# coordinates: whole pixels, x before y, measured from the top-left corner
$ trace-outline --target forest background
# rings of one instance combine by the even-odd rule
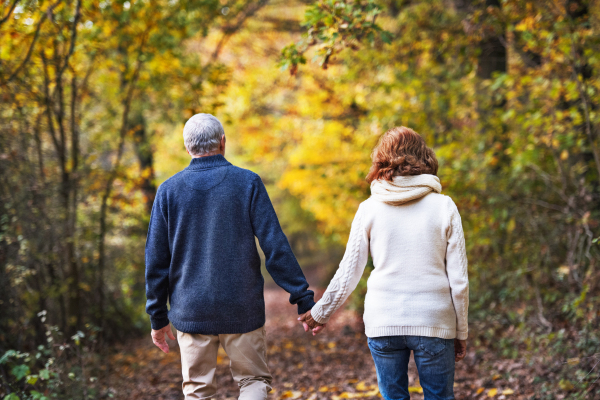
[[[423,135],[438,155],[443,192],[454,199],[462,215],[468,249],[471,296],[471,344],[502,359],[529,359],[540,351],[557,361],[534,378],[539,398],[553,398],[559,392],[574,399],[600,396],[597,365],[600,360],[600,93],[600,4],[581,0],[336,0],[307,1],[259,0],[55,0],[1,0],[0,9],[0,396],[7,398],[95,398],[101,394],[83,374],[82,360],[97,361],[101,345],[148,333],[149,323],[144,311],[144,247],[149,215],[157,185],[189,163],[181,135],[184,122],[196,112],[213,113],[224,122],[227,138],[227,158],[260,174],[268,189],[284,230],[312,284],[321,286],[332,276],[342,255],[354,212],[370,192],[365,177],[370,165],[370,153],[380,135],[393,126],[406,125]],[[351,302],[360,314],[369,267]]]

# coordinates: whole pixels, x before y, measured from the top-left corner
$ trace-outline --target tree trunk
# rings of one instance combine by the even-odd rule
[[[153,153],[145,123],[145,119],[139,110],[133,116],[130,124],[133,128],[134,145],[139,164],[141,176],[139,186],[143,194],[147,216],[151,212],[156,192],[156,188],[153,161]]]

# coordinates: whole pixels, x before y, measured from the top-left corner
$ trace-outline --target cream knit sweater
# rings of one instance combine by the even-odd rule
[[[372,196],[360,205],[353,222],[345,254],[335,275],[324,294],[311,311],[312,316],[318,323],[326,323],[334,312],[343,304],[360,280],[370,253],[375,267],[368,280],[368,288],[365,301],[364,323],[367,337],[407,335],[465,339],[468,335],[468,286],[467,263],[464,236],[459,212],[451,198],[440,194],[441,186],[436,175],[424,175],[395,177],[394,182],[374,181],[371,186]]]

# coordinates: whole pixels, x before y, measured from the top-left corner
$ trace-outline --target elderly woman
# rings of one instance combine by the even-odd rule
[[[419,134],[406,127],[398,127],[390,130],[382,136],[372,155],[373,164],[366,180],[371,183],[371,197],[360,205],[353,222],[345,254],[335,275],[323,296],[311,311],[299,318],[317,333],[331,316],[345,301],[360,280],[370,253],[375,267],[368,280],[368,289],[365,300],[364,323],[369,346],[375,363],[380,391],[385,399],[409,399],[407,370],[411,351],[413,351],[425,399],[454,399],[453,390],[455,363],[465,356],[468,331],[468,278],[464,236],[459,213],[455,204],[450,197],[440,194],[442,188],[437,175],[438,163],[434,153]]]

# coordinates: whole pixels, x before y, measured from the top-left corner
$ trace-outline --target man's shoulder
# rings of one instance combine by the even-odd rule
[[[181,171],[180,171],[168,178],[159,185],[157,189],[157,193],[163,192],[167,190],[174,185],[179,181],[185,169]]]
[[[256,181],[261,179],[259,175],[251,170],[247,169],[232,164],[228,166],[229,170],[228,173],[228,178],[232,178],[249,184]]]

